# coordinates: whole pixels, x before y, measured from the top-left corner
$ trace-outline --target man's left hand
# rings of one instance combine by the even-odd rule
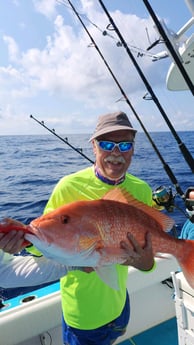
[[[143,248],[130,232],[127,235],[128,242],[126,241],[121,241],[120,245],[122,249],[124,249],[126,252],[128,256],[128,260],[123,264],[126,265],[132,266],[138,269],[143,271],[147,271],[151,270],[154,264],[154,258],[152,246],[151,235],[149,232],[145,234],[145,243]]]

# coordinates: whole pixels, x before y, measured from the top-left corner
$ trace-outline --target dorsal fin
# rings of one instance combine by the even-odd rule
[[[131,196],[132,197],[126,190],[117,187],[115,188],[110,190],[104,195],[102,199],[107,200],[119,201],[120,202],[129,204],[129,200]]]
[[[156,220],[161,226],[164,231],[168,231],[172,228],[174,224],[174,220],[163,213],[154,208],[143,203],[133,197],[130,193],[125,190],[121,188],[117,187],[117,188],[112,189],[105,194],[103,198],[103,199],[116,201],[130,205],[140,210]]]

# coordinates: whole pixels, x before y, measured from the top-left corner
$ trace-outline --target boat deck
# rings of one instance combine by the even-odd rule
[[[120,343],[118,344],[121,345],[143,345],[147,344],[152,345],[178,345],[178,338],[176,318],[175,317],[171,319],[162,323],[162,324],[158,325],[131,338]]]

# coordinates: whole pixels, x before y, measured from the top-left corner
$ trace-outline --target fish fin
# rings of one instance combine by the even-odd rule
[[[106,265],[108,266],[95,267],[94,269],[102,281],[112,288],[112,289],[119,290],[118,277],[117,271],[116,269],[116,265]]]
[[[115,188],[110,190],[101,198],[105,200],[110,200],[117,201],[128,204],[128,199],[127,199],[129,195],[131,196],[127,191],[122,189],[118,187]]]
[[[140,201],[134,198],[130,193],[125,190],[121,188],[117,187],[109,191],[104,195],[103,199],[107,200],[111,200],[121,202],[129,205],[140,210],[148,215],[154,219],[160,224],[162,229],[167,232],[171,230],[175,223],[173,219],[160,211],[152,207],[147,205]]]
[[[180,249],[176,249],[180,251],[180,256],[178,252],[178,254],[176,258],[177,259],[179,264],[186,279],[190,286],[194,289],[194,240],[182,240],[182,239],[178,241],[180,241],[184,243],[184,246]]]
[[[100,256],[99,263],[100,267],[112,264],[117,264],[115,263],[121,264],[125,262],[128,258],[128,253],[126,253],[126,251],[119,247],[118,248],[114,247],[104,247],[102,248],[97,248],[96,251],[99,252]],[[138,253],[137,256],[139,257]]]

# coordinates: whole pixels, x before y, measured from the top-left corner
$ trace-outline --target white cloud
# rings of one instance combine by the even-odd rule
[[[13,37],[8,36],[4,35],[3,38],[4,42],[7,44],[8,50],[9,58],[11,62],[17,62],[17,61],[19,58],[19,48]]]
[[[66,114],[66,120],[69,127],[71,122],[68,116],[75,114],[78,123],[85,127],[88,113],[96,114],[105,109],[127,108],[123,103],[114,103],[120,98],[121,94],[96,49],[90,45],[90,40],[83,28],[70,11],[72,18],[69,18],[69,10],[63,5],[56,7],[57,2],[53,0],[34,1],[35,9],[48,17],[52,30],[44,37],[45,47],[34,47],[24,50],[15,37],[4,35],[4,41],[8,48],[9,60],[8,65],[0,68],[0,80],[4,87],[0,96],[4,117],[10,118],[11,114],[21,117],[34,111],[45,112],[48,118],[52,116],[56,125],[63,121],[64,114]],[[143,104],[142,99],[146,89],[130,59],[127,55],[123,47],[118,47],[118,38],[114,32],[107,29],[107,19],[94,1],[88,0],[82,0],[80,12],[85,13],[84,21],[89,31],[94,38],[103,55],[125,92],[138,108],[149,113],[148,104]],[[159,90],[160,86],[164,87],[164,80],[169,62],[161,61],[154,64],[149,56],[137,57],[138,48],[145,50],[149,44],[146,32],[147,28],[152,42],[157,35],[149,18],[142,19],[135,15],[127,14],[117,10],[111,14],[120,29],[136,60],[143,71],[149,78],[151,85]],[[152,124],[154,119],[148,117]],[[53,117],[53,109],[55,109],[55,116]],[[106,29],[107,35],[102,34]],[[91,21],[87,20],[87,16]],[[160,47],[156,49],[164,49]]]
[[[33,0],[34,5],[36,10],[44,15],[49,18],[51,18],[55,16],[56,14],[56,4],[57,4],[56,0]]]

